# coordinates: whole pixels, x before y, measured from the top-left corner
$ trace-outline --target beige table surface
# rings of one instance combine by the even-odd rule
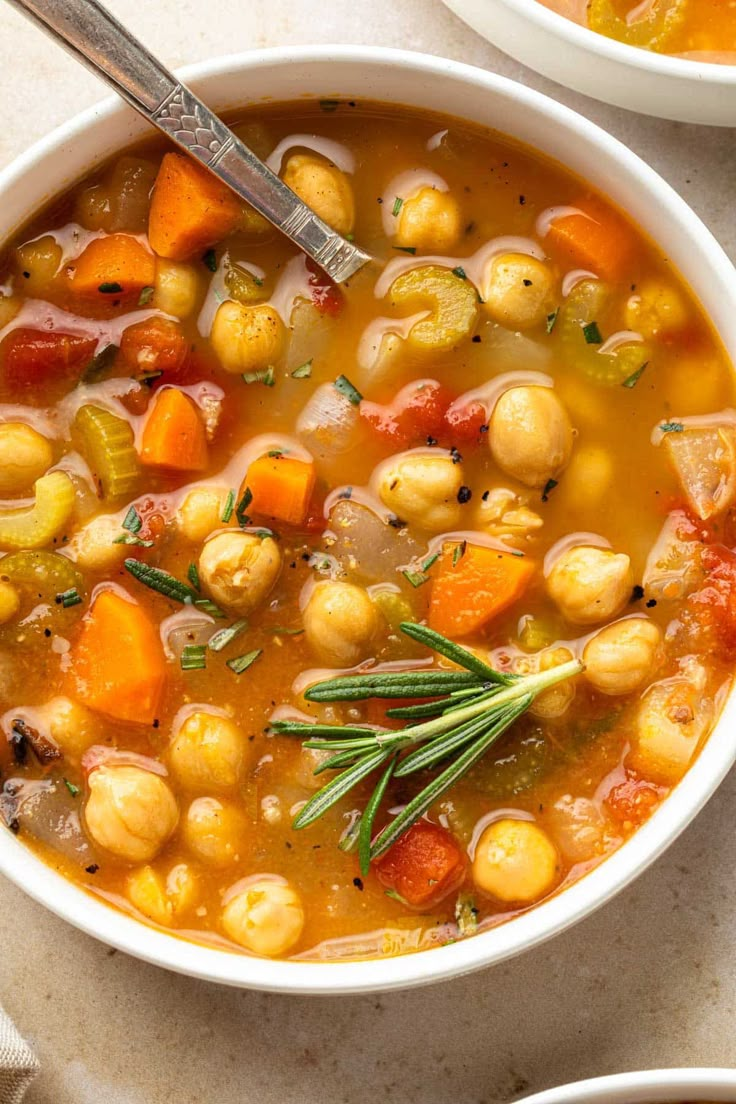
[[[520,960],[460,981],[400,994],[337,999],[298,999],[227,990],[168,974],[116,953],[68,927],[0,878],[0,999],[39,1052],[44,1069],[27,1098],[30,1104],[361,1104],[376,1100],[406,1104],[485,1104],[578,1078],[639,1067],[736,1064],[736,780],[733,773],[697,821],[663,859],[630,889],[586,922]],[[736,157],[735,132],[667,123],[608,108],[546,82],[493,49],[432,0],[110,0],[110,7],[173,66],[250,47],[317,42],[371,43],[443,54],[507,74],[557,97],[605,126],[653,164],[692,204],[734,257],[736,237],[732,216]],[[5,164],[36,138],[100,96],[100,85],[4,5],[0,9],[0,164]]]

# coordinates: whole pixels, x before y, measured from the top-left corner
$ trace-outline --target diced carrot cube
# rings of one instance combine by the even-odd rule
[[[312,463],[278,454],[273,456],[263,456],[250,464],[243,487],[249,489],[252,495],[250,512],[277,519],[291,525],[302,525],[306,519],[315,482],[315,471]]]
[[[80,255],[69,266],[68,271],[70,292],[77,296],[103,303],[137,300],[144,288],[153,286],[155,278],[155,257],[136,237],[124,234],[112,234],[93,239]]]
[[[194,402],[183,392],[175,388],[164,388],[157,392],[143,430],[140,457],[142,464],[179,471],[192,472],[204,470],[207,466],[208,454],[205,425]]]
[[[163,158],[153,191],[149,219],[149,240],[152,248],[159,256],[175,260],[184,260],[207,249],[223,239],[235,229],[242,216],[243,205],[229,188],[214,177],[211,173],[188,157],[175,153],[167,153]]]
[[[444,635],[454,638],[468,635],[477,630],[516,601],[524,591],[534,572],[534,564],[524,557],[490,547],[468,544],[460,556],[455,555],[459,545],[447,544],[432,575],[429,620],[430,627]]]

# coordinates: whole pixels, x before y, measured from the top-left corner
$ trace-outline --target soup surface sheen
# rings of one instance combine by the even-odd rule
[[[736,426],[731,368],[699,308],[660,252],[622,215],[568,172],[508,140],[452,119],[371,105],[329,101],[272,108],[235,121],[238,132],[333,225],[360,241],[378,259],[343,288],[335,288],[286,241],[187,159],[154,143],[125,154],[48,206],[3,252],[0,309],[0,610],[0,810],[6,825],[66,877],[144,920],[191,938],[263,955],[326,959],[390,955],[445,943],[498,924],[581,877],[625,841],[670,793],[706,739],[726,693],[736,639],[735,546]],[[417,701],[309,701],[308,687],[346,670],[437,672],[461,688],[454,707],[491,688],[479,661],[509,676],[569,677],[524,702],[513,724],[369,867],[356,853],[360,817],[388,761],[375,727],[401,730],[408,718],[385,716]],[[335,772],[314,773],[327,755],[272,725],[317,722],[324,737],[341,723],[382,753],[370,774],[305,827],[292,823]],[[374,838],[459,755],[392,779],[374,810]],[[425,625],[472,651],[470,675],[411,637],[411,623]]]
[[[643,0],[637,3],[633,0],[540,0],[545,6],[597,32],[627,44],[706,63],[736,64],[736,3],[732,0]]]

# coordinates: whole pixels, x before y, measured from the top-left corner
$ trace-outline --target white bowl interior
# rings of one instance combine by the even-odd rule
[[[736,1070],[721,1068],[684,1068],[630,1072],[595,1078],[556,1087],[525,1098],[522,1104],[682,1104],[687,1101],[736,1101]]]
[[[438,58],[391,50],[328,47],[272,50],[205,63],[183,74],[216,111],[240,104],[332,96],[380,100],[451,113],[511,135],[557,159],[607,193],[657,240],[667,244],[669,258],[687,279],[720,332],[731,357],[736,356],[736,283],[730,262],[703,224],[667,184],[625,147],[580,116],[526,88],[480,70]],[[342,993],[406,987],[458,975],[502,960],[540,943],[593,911],[639,874],[669,845],[713,793],[736,757],[736,703],[732,698],[712,736],[678,789],[627,844],[590,874],[548,902],[494,930],[448,946],[397,958],[335,964],[271,961],[191,943],[141,924],[76,887],[45,865],[8,832],[0,832],[0,871],[40,902],[82,930],[140,958],[186,974],[230,984],[283,992]],[[33,148],[0,176],[0,239],[5,239],[40,205],[122,147],[148,133],[148,126],[124,105],[111,100],[83,114]]]

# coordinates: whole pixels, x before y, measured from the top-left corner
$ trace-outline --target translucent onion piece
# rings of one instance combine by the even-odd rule
[[[476,289],[471,282],[460,278],[450,270],[435,266],[428,266],[413,269],[400,275],[391,285],[389,295],[392,305],[417,309],[424,305],[432,308],[431,316],[416,323],[412,328],[407,339],[410,346],[422,351],[430,352],[451,349],[473,332],[478,318],[478,301]]]
[[[637,5],[631,0],[632,8],[627,17],[619,15],[616,10],[616,0],[588,0],[588,24],[592,30],[627,44],[658,51],[665,50],[673,35],[683,23],[688,5],[688,0],[652,0]]]
[[[87,866],[94,862],[95,856],[80,825],[79,813],[82,799],[81,794],[75,796],[62,779],[30,780],[32,779],[11,779],[5,790],[11,792],[3,800],[3,816],[14,815],[20,827],[21,833],[27,833],[80,866]]]
[[[699,564],[699,541],[684,539],[680,533],[687,522],[682,512],[675,511],[668,516],[657,539],[648,556],[642,579],[646,597],[660,601],[681,599],[697,587],[703,574]]]
[[[678,432],[667,432],[663,439],[663,446],[678,479],[688,504],[698,517],[705,520],[722,511],[731,504],[736,494],[736,427],[729,425],[714,426],[687,427]]]
[[[425,547],[416,543],[409,535],[406,529],[397,530],[388,525],[370,509],[355,502],[341,501],[336,504],[330,513],[329,529],[335,540],[328,545],[329,553],[338,563],[347,577],[364,582],[375,582],[387,579],[402,566],[425,553]]]
[[[69,476],[61,471],[54,471],[38,479],[35,485],[35,502],[33,506],[0,509],[0,549],[8,550],[41,548],[50,543],[60,532],[71,516],[75,502],[75,487]]]
[[[352,403],[330,383],[324,383],[317,388],[304,407],[297,421],[297,434],[303,443],[316,459],[330,458],[347,452],[357,444],[358,428],[360,419],[358,407]]]

